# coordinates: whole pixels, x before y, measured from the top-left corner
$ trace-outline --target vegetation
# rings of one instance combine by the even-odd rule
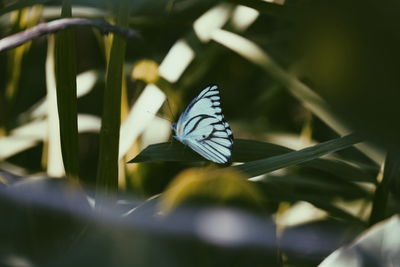
[[[100,1],[78,0],[20,0],[0,3],[0,168],[0,266],[317,266],[357,266],[350,264],[400,265],[397,237],[400,233],[400,175],[398,105],[400,94],[397,70],[400,59],[399,5],[396,1],[338,0],[280,0],[272,1],[250,0],[137,0]],[[209,84],[219,84],[224,114],[234,133],[232,165],[219,165],[208,162],[189,148],[171,138],[171,125],[194,96]]]

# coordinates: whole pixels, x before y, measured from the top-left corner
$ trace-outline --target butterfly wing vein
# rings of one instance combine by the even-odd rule
[[[173,126],[176,139],[192,148],[195,151],[207,159],[217,163],[223,164],[229,162],[232,154],[233,136],[229,125],[225,120],[222,112],[218,87],[214,85],[206,88],[194,99],[192,101],[181,115],[176,125]]]

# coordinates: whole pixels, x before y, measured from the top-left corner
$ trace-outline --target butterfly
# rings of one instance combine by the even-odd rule
[[[179,118],[177,122],[171,126],[175,134],[173,137],[182,143],[187,145],[196,152],[205,158],[216,163],[222,164],[229,163],[232,155],[233,135],[229,125],[225,120],[222,111],[220,101],[219,90],[217,85],[211,85],[202,90],[198,96],[191,101]]]

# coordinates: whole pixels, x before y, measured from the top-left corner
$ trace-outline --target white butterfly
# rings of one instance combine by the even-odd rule
[[[229,124],[225,121],[220,104],[220,99],[218,87],[219,86],[213,85],[206,88],[195,98],[191,102],[179,118],[178,122],[173,124],[172,127],[175,133],[174,138],[187,145],[206,159],[221,164],[229,163],[232,154],[233,136]]]

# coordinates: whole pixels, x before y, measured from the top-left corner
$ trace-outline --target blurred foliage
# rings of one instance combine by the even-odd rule
[[[385,147],[399,146],[398,136],[399,128],[397,124],[393,122],[399,113],[396,102],[400,95],[398,88],[399,80],[396,69],[400,56],[398,49],[400,38],[398,29],[400,6],[397,1],[385,1],[385,3],[359,0],[355,1],[310,1],[301,13],[299,27],[296,40],[296,46],[304,56],[299,68],[305,77],[311,80],[313,87],[327,99],[352,128],[365,132],[372,140]]]
[[[264,202],[261,195],[253,185],[245,180],[245,176],[237,171],[226,169],[217,170],[207,169],[199,169],[195,168],[186,170],[177,176],[166,190],[163,195],[162,204],[166,213],[182,205],[204,205],[208,203],[226,206],[232,205],[238,207],[242,207],[251,210],[257,210],[262,211]]]
[[[130,0],[131,10],[123,25],[138,31],[142,39],[124,39],[89,28],[77,27],[71,30],[75,40],[75,50],[63,39],[58,40],[58,53],[72,52],[66,58],[58,57],[58,81],[67,80],[58,89],[75,82],[73,74],[63,76],[61,67],[70,56],[70,69],[77,69],[77,100],[62,103],[65,110],[76,104],[78,116],[68,112],[60,112],[61,119],[78,120],[78,129],[69,128],[79,139],[79,150],[70,155],[69,162],[79,162],[79,184],[49,176],[64,177],[64,169],[57,130],[60,126],[55,117],[55,106],[65,99],[60,92],[58,101],[52,94],[57,89],[52,84],[54,55],[49,34],[11,50],[0,53],[0,266],[315,266],[336,249],[351,242],[365,229],[367,237],[371,226],[399,212],[399,149],[398,100],[400,96],[397,66],[400,59],[399,13],[400,5],[397,1],[295,0],[280,1],[242,0],[213,1],[209,0]],[[234,166],[214,166],[180,143],[169,142],[170,122],[153,119],[154,114],[172,121],[199,91],[212,82],[220,87],[224,114],[235,135]],[[0,2],[0,31],[3,38],[43,22],[61,18],[61,1],[27,0]],[[72,0],[72,16],[103,19],[114,24],[121,23],[121,10],[116,9],[120,1]],[[373,240],[367,238],[367,246],[378,246],[374,260],[384,262],[386,253],[399,253],[394,244],[378,247],[380,235],[372,230]],[[110,127],[104,130],[103,142],[110,146],[100,145],[99,130],[106,117],[111,126],[113,138],[106,138]],[[102,196],[107,184],[118,185],[118,194]],[[94,209],[94,200],[108,204],[101,212]],[[98,169],[102,171],[102,182],[94,193]],[[117,157],[119,126],[121,150],[127,151]],[[358,251],[353,257],[367,259],[368,254]],[[394,236],[398,228],[392,218],[390,228]],[[61,138],[75,138],[62,129]],[[345,250],[351,251],[361,245],[357,242]],[[98,159],[101,148],[103,159],[99,165]],[[336,254],[339,261],[344,252]]]

